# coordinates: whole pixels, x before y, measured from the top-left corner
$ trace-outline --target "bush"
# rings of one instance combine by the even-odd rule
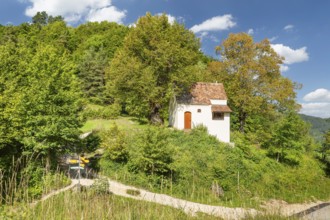
[[[99,179],[95,179],[94,183],[93,184],[90,189],[91,189],[92,192],[98,194],[103,195],[101,194],[106,194],[110,193],[109,186],[110,188],[110,186],[109,182],[107,178],[101,178]]]
[[[288,164],[289,165],[295,166],[299,165],[301,158],[307,147],[307,145],[311,144],[308,127],[305,122],[301,119],[297,113],[293,112],[289,112],[288,114],[275,124],[275,127],[272,138],[268,142],[264,144],[264,147],[268,149],[268,156],[276,159],[276,161]]]
[[[119,104],[115,103],[107,106],[88,106],[83,112],[83,116],[88,119],[114,119],[116,118],[120,115],[121,111],[121,107]]]
[[[104,157],[108,158],[113,161],[115,162],[122,163],[126,163],[128,159],[129,156],[127,148],[127,143],[126,136],[124,132],[120,130],[116,124],[115,124],[108,130],[102,131],[101,136],[102,141],[100,146],[104,149],[105,149],[105,152]]]
[[[137,170],[143,172],[148,175],[168,176],[173,170],[172,164],[174,160],[173,157],[174,153],[174,149],[168,142],[168,131],[163,128],[153,127],[149,127],[142,133],[138,134],[135,138],[134,147],[134,151],[131,152],[132,156],[132,160],[129,161],[131,169],[136,171]]]

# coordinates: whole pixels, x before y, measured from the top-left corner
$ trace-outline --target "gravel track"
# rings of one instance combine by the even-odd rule
[[[195,215],[200,212],[215,216],[220,217],[227,220],[239,220],[249,216],[253,217],[258,214],[269,213],[273,213],[280,214],[286,216],[290,216],[308,209],[311,207],[315,206],[315,203],[307,204],[287,204],[267,205],[263,207],[267,210],[264,212],[258,211],[254,209],[236,208],[232,208],[220,206],[216,206],[197,203],[177,198],[170,196],[164,194],[154,193],[141,189],[131,186],[126,185],[113,180],[108,179],[110,185],[109,189],[112,193],[116,195],[134,199],[139,200],[147,201],[169,206],[182,210],[186,213],[191,215]],[[33,203],[30,205],[34,205],[64,191],[68,190],[78,185],[79,181],[76,179],[72,179],[72,183],[68,186],[64,188],[52,192],[42,197],[40,200]],[[80,184],[84,186],[89,186],[93,184],[95,180],[89,179],[80,179]],[[316,214],[310,213],[306,216],[298,216],[306,219],[312,219]],[[140,195],[132,195],[127,193],[127,190],[131,190],[138,191]],[[329,205],[326,210],[330,210]],[[314,216],[311,218],[309,217]]]

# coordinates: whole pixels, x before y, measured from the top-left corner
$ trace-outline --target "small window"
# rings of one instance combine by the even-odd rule
[[[201,113],[201,109],[197,109],[197,112],[200,113]]]
[[[213,120],[224,120],[224,113],[222,112],[213,112],[212,117]]]

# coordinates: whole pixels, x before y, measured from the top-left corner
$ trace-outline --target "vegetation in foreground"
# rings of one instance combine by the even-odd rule
[[[201,213],[196,213],[196,215],[192,216],[185,213],[181,210],[170,207],[148,202],[120,197],[113,195],[103,187],[92,187],[83,189],[79,191],[75,189],[63,192],[46,200],[33,205],[25,201],[15,204],[15,206],[7,205],[0,206],[0,219],[44,219],[46,218],[51,220],[60,219],[64,219],[68,220],[73,219],[158,219],[174,219],[172,220],[181,219],[200,219],[211,220],[216,219],[221,220],[221,218]],[[251,219],[279,220],[280,219],[296,219],[294,218],[287,218],[279,216],[265,215],[260,215]],[[246,217],[247,220],[252,218]]]
[[[246,144],[241,138],[239,134],[236,134],[235,147],[218,142],[214,137],[208,135],[205,128],[201,127],[195,128],[189,133],[166,128],[162,128],[151,126],[141,128],[135,132],[126,132],[114,124],[111,129],[101,133],[101,147],[106,151],[100,163],[102,172],[115,179],[153,191],[164,193],[185,199],[204,203],[231,206],[258,207],[263,200],[276,199],[284,200],[290,203],[329,199],[330,181],[324,174],[325,165],[314,158],[313,151],[300,156],[299,164],[281,163],[271,158],[267,149],[256,149],[255,146]]]
[[[38,198],[44,191],[44,176],[50,176],[46,182],[51,180],[59,158],[66,153],[74,152],[93,151],[100,145],[105,153],[100,164],[103,171],[111,176],[126,182],[153,190],[200,202],[248,207],[257,205],[264,199],[274,198],[294,202],[329,198],[330,152],[330,132],[326,133],[322,143],[316,143],[309,135],[309,129],[297,115],[296,90],[301,86],[282,75],[279,68],[283,60],[275,53],[267,39],[255,43],[253,37],[245,33],[231,34],[216,49],[222,60],[211,59],[201,52],[199,39],[181,24],[175,22],[170,24],[166,15],[153,16],[149,13],[139,19],[133,28],[107,22],[83,24],[76,28],[67,26],[61,17],[52,17],[43,12],[33,17],[32,23],[24,23],[18,26],[0,26],[0,156],[1,188],[2,204],[12,204],[23,199]],[[211,82],[223,82],[229,98],[228,103],[233,111],[231,115],[231,126],[235,144],[234,148],[220,143],[207,135],[204,128],[197,128],[187,134],[162,128],[168,115],[168,105],[171,98],[186,92],[193,83],[198,81]],[[83,130],[95,129],[101,131],[91,140],[80,140],[81,128],[86,119],[106,120],[115,118],[122,114],[137,118],[138,122],[153,123],[161,126],[155,127],[145,124],[132,132],[125,130],[132,125],[108,127],[86,125]],[[24,166],[12,167],[12,161],[23,156],[31,158]],[[19,191],[25,186],[28,191]],[[100,121],[101,126],[106,121]]]
[[[181,210],[148,202],[129,199],[112,195],[109,191],[108,180],[99,179],[90,187],[74,188],[51,197],[43,201],[34,200],[33,204],[31,198],[25,197],[17,197],[19,194],[9,193],[5,196],[6,200],[2,199],[3,203],[0,207],[0,218],[3,219],[73,219],[80,219],[200,219],[202,215],[203,219],[220,219],[213,216],[208,216],[200,213],[194,217],[186,214]],[[22,187],[20,194],[27,195],[29,193],[27,187]]]

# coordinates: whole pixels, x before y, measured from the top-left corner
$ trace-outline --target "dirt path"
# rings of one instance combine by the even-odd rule
[[[272,214],[276,214],[288,217],[291,216],[295,216],[300,213],[302,214],[298,217],[300,217],[304,216],[306,211],[310,209],[314,208],[313,212],[314,211],[318,210],[317,206],[322,206],[322,204],[326,204],[326,202],[322,201],[311,202],[307,203],[302,203],[290,204],[284,201],[280,200],[270,200],[266,202],[260,207],[264,209],[266,213]],[[330,217],[330,212],[329,215]]]
[[[176,198],[163,194],[154,193],[150,192],[130,186],[128,186],[112,180],[109,180],[110,186],[110,191],[116,195],[132,198],[134,199],[147,201],[169,206],[180,209],[189,214],[194,215],[198,212],[202,212],[207,214],[216,216],[220,217],[224,219],[232,220],[241,219],[248,216],[254,216],[259,212],[253,209],[233,208],[218,206],[207,205],[188,201]],[[137,196],[130,195],[126,193],[128,189],[134,190],[138,190],[141,194]]]
[[[322,203],[321,201],[313,203],[293,204],[289,204],[284,201],[275,200],[271,200],[264,204],[263,208],[266,210],[264,212],[258,211],[254,209],[234,208],[225,207],[221,206],[215,206],[197,203],[172,197],[164,194],[154,193],[141,189],[131,186],[125,185],[116,181],[108,179],[110,186],[110,190],[113,194],[138,200],[142,200],[156,203],[169,206],[176,208],[181,209],[188,214],[192,215],[196,215],[196,213],[200,212],[230,220],[237,220],[242,219],[248,216],[254,216],[258,214],[268,213],[269,214],[277,214],[285,216],[291,216],[297,213],[302,212]],[[79,183],[77,179],[72,179],[72,183],[68,186],[59,190],[50,193],[44,196],[38,201],[31,204],[34,205],[64,191],[71,189]],[[95,180],[87,179],[81,179],[80,184],[84,186],[89,186],[93,184]],[[139,195],[135,196],[127,193],[127,190],[139,191]]]
[[[169,206],[176,208],[181,209],[188,214],[192,215],[196,215],[196,213],[201,212],[211,215],[217,216],[227,220],[238,220],[248,216],[254,216],[259,212],[253,209],[233,208],[218,206],[207,205],[188,201],[176,198],[163,194],[154,193],[144,190],[136,188],[131,186],[125,185],[115,181],[108,179],[110,186],[110,190],[113,194],[138,200],[142,200],[156,203]],[[74,187],[78,184],[78,179],[72,179],[72,183],[68,186],[64,188],[52,192],[42,197],[40,200],[33,203],[30,205],[34,205],[41,201],[43,201],[53,196],[70,189]],[[87,179],[81,179],[80,184],[84,186],[89,186],[93,184],[95,180]],[[136,190],[140,192],[140,194],[136,196],[131,195],[126,193],[128,189],[132,190]]]

